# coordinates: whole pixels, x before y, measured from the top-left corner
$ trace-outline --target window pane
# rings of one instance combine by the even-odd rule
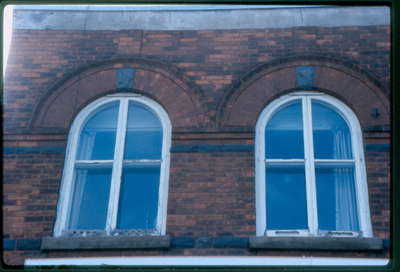
[[[304,165],[299,166],[282,165],[278,166],[267,166],[266,175],[267,218],[267,229],[274,230],[307,229],[307,212],[305,178],[304,169]]]
[[[138,103],[130,102],[129,107],[127,130],[125,148],[124,159],[161,159],[162,135],[162,127],[160,122],[156,115],[147,107]]]
[[[337,112],[325,104],[314,100],[313,99],[312,106],[313,134],[315,158],[320,159],[352,159],[351,142],[351,138],[350,131],[346,122]]]
[[[159,166],[154,167],[124,167],[123,172],[119,204],[117,228],[120,229],[154,229],[156,225],[159,190],[160,168]]]
[[[319,229],[323,230],[344,231],[359,231],[356,198],[354,179],[354,170],[353,166],[349,167],[341,167],[317,165],[316,170],[316,183],[317,195],[318,217]]]
[[[118,115],[118,102],[114,102],[106,105],[94,114],[86,123],[81,132],[77,159],[82,160],[112,160],[114,155],[115,140]]]
[[[296,100],[288,104],[276,112],[267,124],[265,136],[265,146],[266,158],[277,158],[281,159],[304,158],[303,134],[302,111],[301,100]]]
[[[109,195],[111,175],[111,168],[103,169],[105,168],[94,168],[90,169],[76,169],[75,184],[70,219],[70,229],[105,229],[108,206]]]

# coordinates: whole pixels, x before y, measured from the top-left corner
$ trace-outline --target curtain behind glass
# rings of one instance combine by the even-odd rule
[[[344,167],[340,167],[331,163],[329,166],[316,162],[316,175],[319,225],[321,229],[328,228],[329,230],[348,231],[358,231],[358,226],[357,205],[354,180],[354,162]],[[313,134],[315,159],[332,159],[336,160],[347,159],[352,159],[352,150],[350,130],[345,120],[334,110],[329,106],[324,103],[313,100],[312,105]],[[323,188],[330,188],[334,190],[326,190]],[[329,212],[334,207],[334,213]],[[333,183],[333,186],[328,183]]]
[[[336,200],[336,230],[345,230],[358,231],[358,224],[356,198],[354,183],[354,174],[353,167],[342,167],[334,169]],[[335,157],[341,158],[344,157],[351,157],[351,139],[349,131],[338,130],[334,135],[334,151]],[[347,211],[346,213],[339,211]]]
[[[314,155],[315,159],[352,159],[351,142],[351,137],[349,128],[345,120],[334,110],[329,106],[321,102],[316,102],[313,99],[312,109]]]

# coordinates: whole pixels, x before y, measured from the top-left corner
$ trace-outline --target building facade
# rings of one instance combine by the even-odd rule
[[[275,257],[327,259],[343,258],[381,261],[390,258],[390,12],[387,7],[248,7],[147,10],[129,7],[44,8],[31,6],[15,6],[12,39],[4,84],[3,165],[4,262],[9,265],[42,264],[55,258],[85,262],[86,258],[120,258],[206,256],[265,257],[257,260],[268,266]]]

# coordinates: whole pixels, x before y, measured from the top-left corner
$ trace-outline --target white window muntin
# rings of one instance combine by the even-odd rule
[[[266,235],[271,236],[323,236],[327,235],[344,237],[349,236],[353,236],[372,237],[372,225],[371,227],[365,164],[361,129],[358,120],[352,111],[342,102],[330,96],[316,92],[298,92],[280,97],[269,104],[261,113],[256,125],[256,143],[255,147],[256,161],[256,236]],[[324,231],[318,230],[318,220],[316,194],[315,179],[315,163],[327,165],[332,164],[345,166],[350,164],[354,166],[355,176],[355,186],[358,217],[360,232],[344,231]],[[306,188],[306,193],[308,229],[290,230],[267,230],[266,217],[267,212],[266,201],[266,182],[265,170],[269,163],[277,165],[282,164],[305,164]],[[304,159],[266,159],[265,152],[265,130],[269,120],[281,107],[292,101],[301,99],[303,120]],[[313,142],[312,117],[311,110],[311,100],[315,100],[323,102],[334,109],[346,122],[350,130],[353,158],[348,160],[342,159],[314,159]]]
[[[169,165],[170,159],[169,151],[171,144],[171,123],[166,112],[159,104],[148,98],[138,94],[130,94],[122,93],[118,94],[108,95],[93,102],[86,106],[77,116],[73,122],[68,137],[68,141],[59,199],[57,210],[57,218],[54,229],[54,236],[59,237],[68,229],[68,219],[72,201],[73,193],[74,175],[75,167],[86,166],[90,165],[94,167],[112,165],[112,173],[109,204],[107,215],[105,234],[110,234],[111,231],[116,230],[116,223],[118,211],[118,203],[119,199],[122,169],[122,162],[132,165],[160,165],[160,178],[156,230],[156,234],[165,235],[166,231],[166,218],[168,191]],[[123,155],[128,114],[128,109],[129,101],[134,101],[149,107],[159,119],[163,129],[161,160],[123,160]],[[75,160],[81,131],[88,119],[103,106],[115,101],[119,102],[118,120],[114,156],[114,160]]]

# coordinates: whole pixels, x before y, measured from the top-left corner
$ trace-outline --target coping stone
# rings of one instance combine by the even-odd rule
[[[132,30],[136,29],[147,30],[204,30],[285,28],[298,27],[330,27],[351,26],[390,25],[390,8],[385,6],[353,7],[338,6],[322,7],[306,7],[271,9],[211,10],[113,10],[94,10],[89,4],[85,10],[35,9],[34,5],[31,10],[14,9],[13,29],[17,29],[88,30]]]

